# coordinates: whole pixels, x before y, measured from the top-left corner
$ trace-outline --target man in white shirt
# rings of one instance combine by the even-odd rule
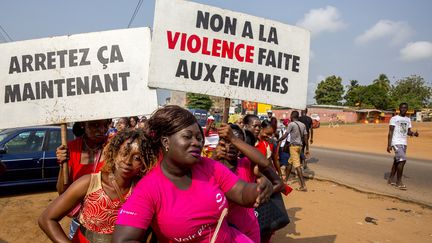
[[[406,186],[402,182],[402,178],[403,170],[406,160],[407,136],[414,136],[418,137],[418,132],[413,133],[411,130],[411,121],[409,117],[406,117],[406,113],[408,109],[408,103],[401,103],[399,106],[400,114],[395,116],[391,118],[389,126],[388,141],[387,151],[389,154],[393,148],[395,155],[390,175],[388,179],[388,184],[394,185],[398,188],[402,190],[406,190]],[[397,178],[396,182],[392,181],[396,173],[397,174]]]

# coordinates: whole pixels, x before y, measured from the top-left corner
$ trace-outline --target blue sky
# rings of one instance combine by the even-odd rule
[[[431,86],[432,78],[432,0],[402,0],[324,1],[312,0],[307,1],[273,0],[263,1],[251,0],[247,1],[243,0],[195,0],[197,2],[245,13],[303,27],[312,31],[311,46],[311,56],[309,74],[308,104],[314,104],[314,91],[319,81],[330,75],[341,76],[344,85],[349,84],[349,80],[356,79],[361,84],[369,84],[382,73],[386,74],[392,83],[402,78],[415,74],[422,76]],[[2,1],[0,9],[0,24],[14,41],[62,35],[126,28],[138,2],[129,0],[119,1],[106,0],[78,1],[41,0],[37,1],[22,0],[18,1]],[[153,26],[154,1],[144,0],[142,5],[131,27]],[[159,103],[164,102],[168,92],[160,92]],[[4,42],[7,37],[3,31],[0,42]]]

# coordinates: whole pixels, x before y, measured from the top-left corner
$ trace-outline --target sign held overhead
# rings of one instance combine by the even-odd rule
[[[28,126],[111,118],[139,114],[148,114],[157,108],[156,91],[148,88],[148,72],[150,53],[150,30],[146,28],[137,28],[72,35],[0,44],[0,106],[2,114],[6,114],[5,118],[0,120],[0,128]]]
[[[156,0],[149,83],[149,87],[177,90],[259,102],[303,109],[306,105],[309,62],[309,52],[310,34],[307,30],[273,21],[205,5],[179,0]]]

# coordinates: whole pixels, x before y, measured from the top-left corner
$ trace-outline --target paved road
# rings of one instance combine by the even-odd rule
[[[354,152],[314,147],[312,146],[311,151],[312,156],[309,161],[310,174],[318,178],[329,179],[361,190],[379,193],[398,197],[402,199],[418,202],[432,206],[432,160],[424,160],[410,159],[408,150],[408,159],[404,169],[404,174],[403,181],[409,190],[403,191],[387,184],[387,180],[392,163],[392,154],[380,155]]]

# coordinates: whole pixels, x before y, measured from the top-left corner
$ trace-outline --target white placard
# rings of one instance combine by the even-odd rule
[[[307,30],[258,17],[182,0],[156,0],[149,83],[150,87],[191,92],[284,106],[300,109],[306,107],[310,44],[310,34]]]
[[[156,91],[148,88],[148,73],[151,41],[149,28],[134,28],[56,37],[0,44],[0,128],[5,128],[38,125],[101,119],[134,115],[148,114],[157,108],[157,102]]]

